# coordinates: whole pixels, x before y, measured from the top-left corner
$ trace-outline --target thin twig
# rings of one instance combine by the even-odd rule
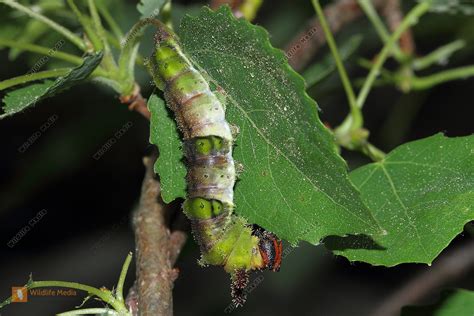
[[[432,267],[411,280],[382,302],[382,303],[372,314],[372,316],[386,316],[399,315],[401,307],[415,303],[424,297],[428,294],[438,290],[441,286],[449,281],[460,278],[463,275],[470,269],[474,268],[474,240],[458,248],[447,253],[434,263]]]
[[[121,103],[126,104],[128,105],[129,109],[137,112],[144,116],[145,118],[149,120],[151,116],[151,114],[148,109],[147,106],[147,101],[142,95],[140,91],[140,87],[137,85],[135,85],[135,88],[131,95],[123,96],[122,96],[118,99],[120,99]]]
[[[320,48],[326,43],[326,39],[321,29],[321,24],[315,17],[308,23],[306,27],[295,36],[286,47],[285,51],[291,65],[296,71],[303,69]],[[344,26],[361,17],[363,13],[356,0],[340,0],[332,4],[327,5],[324,9],[324,14],[326,17],[330,29],[333,35],[341,30]],[[374,7],[381,8],[385,1],[381,0],[373,0]]]
[[[136,292],[138,292],[138,309],[140,315],[156,315],[171,316],[173,312],[172,290],[174,281],[179,273],[173,267],[174,263],[186,240],[186,235],[180,231],[171,232],[168,217],[170,209],[165,205],[160,196],[160,183],[154,179],[153,160],[145,157],[144,162],[146,168],[146,172],[142,187],[140,202],[138,207],[134,214],[133,222],[135,232],[137,260],[137,275]],[[128,303],[132,299],[127,299]]]

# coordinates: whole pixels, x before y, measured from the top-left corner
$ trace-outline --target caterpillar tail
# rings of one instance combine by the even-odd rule
[[[220,98],[211,89],[208,83],[182,51],[176,35],[164,27],[158,30],[155,36],[155,51],[152,59],[154,69],[153,73],[155,82],[163,90],[167,105],[173,112],[184,139],[187,168],[187,197],[183,205],[184,212],[190,220],[194,237],[200,247],[202,255],[201,262],[205,265],[220,265],[231,275],[233,300],[236,305],[242,305],[245,300],[245,287],[248,282],[248,273],[253,270],[269,269],[278,272],[281,263],[282,245],[276,236],[260,228],[255,228],[248,224],[246,220],[234,214],[233,190],[236,179],[236,171],[232,153],[234,137],[230,126],[225,117],[225,108]]]

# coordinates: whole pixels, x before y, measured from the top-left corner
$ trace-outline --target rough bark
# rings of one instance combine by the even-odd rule
[[[175,224],[171,224],[173,207],[165,205],[160,196],[160,183],[154,178],[153,165],[154,159],[145,158],[146,173],[143,181],[140,201],[133,217],[133,224],[135,232],[136,248],[137,282],[129,293],[127,300],[132,310],[136,309],[134,315],[156,315],[171,316],[173,312],[173,306],[172,291],[174,282],[178,275],[178,270],[173,267],[178,256],[187,238],[187,234],[184,231],[185,222],[180,223],[183,214],[172,220]]]

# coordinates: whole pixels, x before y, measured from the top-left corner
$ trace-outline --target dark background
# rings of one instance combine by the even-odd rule
[[[128,252],[134,250],[134,239],[129,220],[130,212],[136,205],[144,172],[142,157],[153,150],[148,141],[148,121],[118,102],[117,96],[105,87],[88,84],[73,88],[57,97],[43,101],[36,108],[0,121],[0,299],[10,296],[10,287],[23,285],[31,272],[35,280],[66,280],[110,288],[116,283],[122,264]],[[367,315],[391,293],[428,266],[418,264],[404,264],[393,268],[375,267],[362,263],[349,263],[346,259],[332,255],[322,246],[316,247],[303,243],[286,257],[279,273],[263,272],[264,279],[251,294],[245,307],[232,312],[236,315]],[[376,88],[370,95],[364,110],[367,128],[371,131],[371,141],[387,152],[402,142],[423,138],[443,131],[448,136],[470,135],[473,131],[474,108],[473,104],[474,78],[444,84],[428,90],[404,95],[394,87]],[[221,315],[230,302],[229,277],[219,267],[201,268],[197,265],[199,252],[194,242],[190,239],[178,261],[180,275],[174,287],[175,315]],[[418,55],[422,55],[457,38],[464,38],[468,46],[451,58],[447,67],[473,64],[474,18],[469,16],[427,14],[414,29]],[[267,27],[276,46],[283,47],[314,13],[309,1],[266,1],[254,23]],[[321,107],[321,119],[335,127],[347,113],[347,101],[336,73],[308,91]],[[81,303],[84,294],[79,292],[77,297],[32,297],[27,304],[13,304],[0,311],[1,316],[28,315],[50,315],[72,309]],[[347,63],[351,78],[362,77],[366,72],[356,65],[357,56],[372,58],[380,48],[380,42],[366,19],[361,19],[336,36],[340,42],[350,34],[359,32],[365,36],[363,45]],[[0,50],[0,80],[26,73],[39,57],[24,54],[9,62],[7,50]],[[116,6],[116,17],[127,30],[138,16],[134,8],[134,0]],[[13,248],[7,246],[8,241],[43,208],[48,212]],[[97,161],[92,156],[127,122],[132,122],[131,128]],[[23,153],[18,150],[54,114],[58,119]],[[472,268],[470,273],[443,286],[474,289]],[[351,168],[369,161],[359,154],[343,152]],[[457,248],[470,239],[469,233],[455,238],[447,250]],[[433,289],[432,295],[419,303],[433,302],[437,297],[440,289]],[[126,285],[131,286],[135,271],[132,265]],[[328,52],[326,47],[313,59],[314,63]],[[184,1],[177,1],[177,12],[183,12]],[[404,1],[405,11],[415,2]],[[139,73],[141,82],[148,80],[145,74]],[[422,74],[432,73],[442,68],[436,67]],[[94,306],[101,303],[90,302],[85,306]],[[151,93],[150,89],[143,92],[146,97]]]

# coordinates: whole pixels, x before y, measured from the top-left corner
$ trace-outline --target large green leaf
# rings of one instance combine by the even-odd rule
[[[42,83],[34,84],[21,88],[15,90],[7,94],[2,100],[4,104],[3,109],[5,113],[0,115],[0,119],[18,113],[44,99],[55,95],[85,81],[90,75],[99,65],[103,56],[103,52],[99,52],[85,57],[83,64],[71,70],[67,75],[58,78],[54,81],[46,81]]]
[[[150,143],[157,145],[160,151],[160,154],[155,165],[154,172],[160,175],[161,188],[162,192],[162,197],[165,203],[169,203],[179,197],[184,198],[186,193],[185,190],[186,184],[185,180],[186,170],[181,161],[183,157],[182,150],[182,143],[175,123],[165,105],[164,101],[155,95],[152,95],[148,101],[148,107],[151,113],[150,124]]]
[[[427,306],[413,306],[402,308],[402,316],[470,316],[474,315],[474,292],[462,289],[444,292],[439,302],[433,305]]]
[[[474,136],[451,138],[439,134],[425,139],[405,144],[394,150],[382,161],[364,166],[352,172],[351,179],[361,192],[363,200],[372,212],[378,223],[386,230],[387,234],[376,238],[379,250],[368,250],[367,244],[358,237],[337,238],[333,237],[326,241],[328,246],[351,260],[363,261],[378,265],[392,266],[404,262],[430,263],[449,243],[457,235],[462,231],[465,224],[474,218]]]
[[[318,119],[317,105],[306,93],[303,79],[290,68],[283,53],[271,46],[266,31],[243,20],[236,20],[228,8],[224,7],[215,12],[203,7],[198,17],[194,18],[188,16],[183,19],[179,30],[181,41],[185,51],[214,87],[222,87],[227,98],[226,114],[229,121],[240,128],[234,151],[234,158],[243,164],[244,170],[235,188],[236,212],[254,223],[258,224],[292,243],[302,239],[317,244],[323,236],[364,233],[369,234],[381,232],[374,219],[362,202],[357,191],[349,181],[345,163],[337,153],[333,136]],[[171,131],[159,137],[173,137],[175,132]],[[168,155],[161,150],[162,155]]]

